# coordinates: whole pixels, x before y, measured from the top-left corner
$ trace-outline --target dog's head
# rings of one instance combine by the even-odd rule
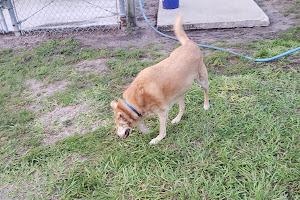
[[[134,117],[128,109],[124,102],[121,100],[119,100],[118,103],[114,101],[110,102],[112,103],[110,104],[114,112],[115,119],[117,126],[117,135],[119,138],[128,137],[132,130],[132,127],[136,125],[137,119],[137,117]]]

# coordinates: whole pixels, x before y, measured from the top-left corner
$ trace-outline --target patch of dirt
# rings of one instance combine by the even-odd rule
[[[38,183],[44,182],[44,178],[38,177],[33,181],[35,181],[36,185],[32,185],[32,181],[31,183],[24,181],[26,180],[22,181],[18,180],[17,182],[12,185],[10,184],[5,184],[4,186],[0,186],[0,200],[21,200],[33,199],[33,196],[36,196],[36,194],[40,193],[41,188],[42,190],[43,185]]]
[[[41,81],[34,79],[29,79],[31,80],[27,80],[25,84],[27,86],[28,90],[23,93],[29,98],[32,98],[39,101],[40,100],[41,100],[56,93],[56,92],[60,92],[64,91],[69,83],[70,82],[64,81],[59,81],[52,84],[44,85],[45,84]],[[37,112],[39,112],[42,106],[42,102],[38,104],[33,102],[26,106],[27,109]]]
[[[74,152],[75,153],[70,154],[70,155],[64,162],[64,163],[66,167],[66,169],[68,169],[72,168],[75,163],[75,165],[79,163],[79,162],[83,162],[87,160],[88,160],[88,158],[84,156]]]
[[[107,69],[106,64],[106,59],[97,59],[95,60],[85,60],[81,62],[74,65],[74,68],[80,71],[83,71],[92,72],[98,75],[103,75]]]
[[[32,98],[40,99],[41,98],[50,96],[57,92],[59,92],[64,91],[69,83],[70,82],[64,81],[59,81],[52,84],[44,85],[45,84],[41,81],[35,80],[36,79],[31,79],[27,81],[26,82],[25,84],[29,87],[30,93],[29,97]]]
[[[170,144],[168,146],[169,149],[178,149],[180,146],[178,144],[174,143]]]
[[[58,140],[75,134],[76,133],[82,134],[88,131],[92,131],[103,124],[98,118],[97,120],[97,115],[95,115],[94,111],[88,104],[88,102],[82,102],[81,104],[70,106],[63,107],[59,106],[55,107],[52,111],[44,114],[40,116],[36,124],[40,125],[44,128],[44,132],[47,137],[43,139],[43,143],[48,144],[54,144]]]
[[[255,0],[270,19],[271,24],[267,27],[240,28],[226,29],[219,29],[201,30],[187,31],[187,35],[193,40],[198,43],[205,44],[221,40],[225,40],[229,43],[233,43],[240,42],[244,43],[250,40],[253,40],[265,38],[274,38],[287,29],[300,24],[300,19],[293,17],[298,13],[292,13],[288,15],[285,15],[286,10],[295,6],[292,0]],[[127,47],[130,45],[134,45],[138,47],[143,47],[151,42],[157,45],[163,45],[167,49],[171,50],[177,42],[161,36],[154,32],[146,23],[139,8],[139,5],[137,1],[137,25],[133,31],[117,31],[105,32],[101,31],[87,32],[76,32],[72,33],[75,39],[81,42],[81,46],[85,47],[98,48],[104,47],[119,48]],[[18,48],[22,47],[27,49],[37,45],[42,42],[55,38],[61,39],[70,37],[70,33],[60,33],[55,35],[31,36],[25,36],[17,38],[12,34],[0,35],[0,48]],[[146,14],[150,22],[155,26],[157,17],[158,5],[159,0],[143,0],[144,8]],[[171,35],[175,35],[171,32],[167,33]]]
[[[197,140],[195,141],[194,142],[195,146],[199,148],[202,148],[202,144],[203,146],[202,141],[198,140]]]
[[[6,184],[2,186],[0,186],[0,200],[10,200],[12,199],[8,197],[8,193],[16,189],[15,188],[15,187],[11,185],[7,184]]]
[[[25,95],[30,98],[35,99],[39,103],[33,102],[27,106],[27,108],[34,111],[40,115],[34,123],[35,126],[43,127],[46,138],[42,139],[44,144],[54,144],[58,140],[75,134],[76,133],[82,134],[88,131],[92,131],[103,124],[98,118],[99,115],[95,114],[97,112],[89,105],[92,102],[82,102],[76,105],[61,107],[63,106],[58,106],[54,107],[49,111],[42,110],[43,105],[43,100],[57,92],[61,92],[65,90],[69,82],[65,81],[60,81],[50,84],[46,85],[42,82],[34,79],[29,79],[26,83],[28,90]],[[104,65],[104,61],[99,59],[95,61],[84,61],[76,65],[79,69],[88,70],[88,71],[93,70],[97,71],[97,73],[104,73],[105,66]]]

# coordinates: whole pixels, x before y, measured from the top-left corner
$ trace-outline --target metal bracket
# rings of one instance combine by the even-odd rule
[[[19,28],[19,24],[16,18],[16,15],[11,0],[0,0],[0,5],[1,5],[3,9],[7,9],[9,13],[12,23],[13,29],[14,27],[14,32],[16,36],[21,36],[21,33]],[[4,17],[3,18],[4,20]]]
[[[8,32],[8,28],[3,14],[2,9],[4,9],[4,4],[2,0],[0,0],[0,27],[3,29],[0,29],[0,33],[1,32],[7,33]]]

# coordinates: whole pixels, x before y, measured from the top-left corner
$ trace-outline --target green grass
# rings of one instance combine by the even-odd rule
[[[166,138],[156,145],[148,145],[149,141],[157,135],[159,130],[157,117],[149,117],[145,123],[153,131],[148,135],[141,134],[136,128],[128,139],[116,139],[113,115],[109,103],[122,95],[123,86],[128,84],[143,68],[155,64],[165,57],[152,42],[143,48],[131,46],[124,49],[82,49],[77,41],[72,38],[66,40],[54,40],[40,45],[29,51],[22,49],[4,49],[0,51],[0,191],[5,191],[6,198],[27,199],[219,199],[299,199],[299,180],[300,176],[299,161],[299,109],[300,104],[299,87],[299,52],[271,63],[254,63],[222,52],[214,51],[205,57],[210,79],[210,99],[211,107],[208,111],[203,110],[203,91],[196,82],[185,96],[186,110],[181,122],[174,125],[168,122]],[[91,107],[85,114],[55,122],[57,126],[67,128],[78,122],[86,126],[97,120],[102,123],[94,131],[78,132],[51,145],[44,144],[43,139],[49,134],[44,126],[36,122],[42,117],[59,106],[63,107],[79,105],[87,101]],[[286,50],[300,46],[299,26],[287,31],[275,40],[253,41],[243,45],[239,43],[232,44],[231,47],[259,58],[268,57]],[[41,81],[45,86],[63,80],[69,82],[66,89],[45,97],[33,97],[29,95],[27,81],[33,79]],[[80,71],[74,67],[81,60],[105,59],[107,68],[102,76],[94,72]],[[175,105],[170,112],[170,119],[175,117],[179,107]],[[38,105],[38,109],[30,109],[31,104]]]

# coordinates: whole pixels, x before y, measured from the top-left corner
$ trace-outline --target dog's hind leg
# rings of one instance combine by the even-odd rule
[[[162,112],[158,114],[159,119],[160,123],[160,130],[159,135],[155,138],[151,140],[149,144],[155,144],[162,140],[166,135],[166,128],[168,116],[168,111],[164,112]]]
[[[210,105],[209,104],[209,86],[207,70],[205,65],[203,62],[203,68],[199,69],[199,76],[197,80],[197,81],[202,87],[204,91],[204,107],[202,107],[206,110],[209,109]]]
[[[180,121],[183,114],[185,110],[185,105],[184,100],[182,95],[178,100],[179,106],[179,112],[177,116],[171,121],[172,124],[177,123]]]
[[[202,107],[206,110],[209,109],[210,105],[209,104],[209,93],[208,95],[209,90],[208,81],[199,81],[199,83],[202,87],[204,91],[204,107]]]

